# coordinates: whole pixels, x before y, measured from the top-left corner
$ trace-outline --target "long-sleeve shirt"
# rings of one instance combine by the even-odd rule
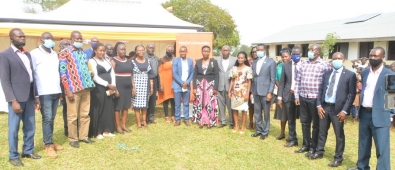
[[[294,92],[295,96],[295,98],[299,98],[300,96],[306,98],[317,98],[319,89],[320,84],[321,85],[323,77],[323,74],[327,71],[331,70],[329,63],[324,60],[320,58],[319,58],[314,62],[309,61],[311,60],[306,60],[301,63],[299,70],[296,75],[296,80]]]
[[[61,81],[65,89],[69,88],[71,92],[75,93],[83,90],[89,88],[95,87],[94,83],[89,72],[86,59],[86,55],[82,49],[77,49],[73,46],[68,46],[70,47],[66,48],[59,52],[59,61],[60,73]]]

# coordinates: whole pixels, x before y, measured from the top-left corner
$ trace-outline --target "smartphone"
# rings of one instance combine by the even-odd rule
[[[391,92],[395,92],[395,75],[386,75],[385,80],[386,80],[385,84],[386,82],[385,87],[386,85],[386,91]]]
[[[387,93],[385,96],[385,106],[384,106],[386,110],[395,109],[395,93]]]

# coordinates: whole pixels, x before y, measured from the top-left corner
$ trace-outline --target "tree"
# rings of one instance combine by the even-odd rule
[[[239,47],[238,47],[233,51],[232,56],[238,57],[237,56],[237,54],[242,51],[246,52],[248,56],[249,54],[250,56],[249,52],[250,53],[252,46],[248,46],[248,45],[243,44]]]
[[[33,6],[38,5],[41,7],[41,11],[44,12],[49,12],[54,10],[58,8],[68,2],[70,1],[68,0],[23,0],[24,4],[26,5],[25,12],[30,13],[37,13],[41,12],[39,11]]]
[[[329,54],[333,52],[334,48],[334,46],[338,41],[339,37],[340,38],[336,33],[337,32],[332,32],[334,33],[329,33],[327,34],[325,39],[322,45],[322,56],[326,59],[328,58]]]
[[[165,9],[172,6],[172,13],[177,17],[185,21],[204,26],[205,31],[209,32],[213,32],[213,49],[220,49],[223,45],[236,46],[240,44],[239,32],[236,30],[237,26],[234,21],[231,15],[225,10],[211,3],[210,0],[170,0],[161,4]]]

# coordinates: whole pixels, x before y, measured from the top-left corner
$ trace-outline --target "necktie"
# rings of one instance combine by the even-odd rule
[[[332,75],[331,82],[330,80],[330,84],[327,94],[327,96],[330,97],[333,95],[333,90],[335,83],[336,79],[336,75],[337,71],[335,70]]]

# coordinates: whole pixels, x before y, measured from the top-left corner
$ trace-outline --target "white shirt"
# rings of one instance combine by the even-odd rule
[[[111,62],[104,58],[103,57],[103,61],[97,60],[96,60],[93,58],[91,58],[88,62],[88,63],[91,67],[94,74],[93,81],[96,83],[105,87],[107,87],[107,86],[109,83],[115,86],[116,86],[115,79],[116,81],[114,69],[112,69],[110,73],[112,82],[108,82],[98,76],[97,65],[103,66],[107,72],[112,68],[111,64],[109,63]]]
[[[46,51],[40,46],[39,47],[31,51],[34,73],[38,92],[39,96],[44,95],[56,94],[61,93],[60,81],[59,64],[58,56],[56,52],[54,52],[51,48],[51,52],[49,53]]]
[[[224,71],[225,73],[229,65],[229,58],[227,59],[222,58],[222,64]]]
[[[256,70],[256,74],[259,75],[261,68],[266,57],[265,55],[264,57],[263,57],[260,59],[258,59],[256,67],[257,67]]]
[[[327,85],[327,89],[325,95],[325,102],[330,103],[336,103],[336,95],[338,84],[340,77],[340,76],[342,73],[344,67],[339,68],[341,69],[335,70],[337,71],[335,79],[335,83],[333,88],[333,92],[331,97],[328,96],[328,92],[329,90],[332,77],[334,75],[335,69],[332,69],[332,72],[329,78],[328,84]]]
[[[296,68],[298,72],[300,68],[300,65],[301,61],[300,61],[295,65],[295,63],[296,62],[292,61],[292,79],[291,88],[289,89],[294,90],[296,82],[296,77],[294,69],[295,71],[295,66]]]
[[[187,57],[185,60],[181,58],[182,68],[181,80],[184,82],[188,79],[189,68],[188,67],[188,62]]]
[[[366,81],[366,86],[364,90],[364,93],[362,105],[364,107],[372,107],[373,105],[373,100],[375,88],[380,74],[382,71],[384,66],[382,64],[379,69],[374,72],[373,72],[371,67],[370,69],[367,80]]]
[[[31,69],[30,61],[26,54],[18,49],[13,45],[11,45],[11,46],[14,51],[19,57],[22,61],[25,67],[26,68],[30,78],[30,82],[33,82],[32,67]],[[59,66],[59,61],[58,64]],[[60,80],[60,77],[59,78]]]

